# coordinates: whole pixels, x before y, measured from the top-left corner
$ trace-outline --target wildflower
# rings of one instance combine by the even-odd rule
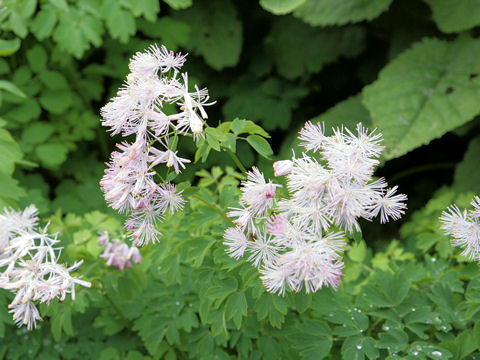
[[[460,210],[457,205],[453,205],[443,212],[440,218],[442,224],[441,228],[445,234],[451,236],[451,242],[452,246],[463,248],[461,255],[465,256],[476,261],[480,261],[480,226],[478,209],[479,211],[479,198],[475,197],[472,201],[471,205],[474,207],[474,210]]]
[[[228,228],[225,232],[224,238],[225,240],[223,243],[227,248],[226,252],[233,258],[238,259],[244,255],[246,249],[249,244],[249,241],[240,228],[236,227],[237,228]]]
[[[141,262],[141,255],[137,247],[133,245],[129,247],[128,245],[122,242],[118,239],[114,239],[111,243],[108,239],[108,233],[101,233],[98,239],[99,243],[102,247],[105,246],[105,251],[99,256],[106,260],[107,266],[114,266],[118,268],[122,271],[124,271],[125,267],[132,267],[132,261],[137,264]]]
[[[52,299],[57,298],[61,301],[65,299],[67,294],[71,294],[72,300],[75,300],[75,284],[90,288],[90,283],[71,276],[71,272],[75,271],[82,263],[82,261],[75,263],[71,268],[57,262],[61,248],[57,247],[58,242],[56,234],[51,235],[47,234],[47,226],[43,229],[37,229],[38,218],[35,206],[31,205],[23,211],[4,210],[0,217],[1,228],[0,233],[1,244],[3,251],[0,256],[0,268],[4,268],[0,275],[0,287],[12,292],[16,295],[9,307],[14,319],[18,326],[27,325],[28,330],[35,328],[37,320],[42,320],[36,307],[34,301],[48,304]]]
[[[315,292],[325,286],[337,287],[343,274],[342,254],[345,244],[343,232],[331,232],[330,227],[335,226],[348,233],[360,230],[359,218],[370,220],[379,215],[381,223],[399,219],[405,211],[407,197],[402,194],[396,195],[397,186],[387,190],[387,183],[383,178],[374,180],[373,173],[382,149],[381,134],[365,129],[360,123],[355,134],[343,128],[334,129],[333,136],[325,136],[324,125],[317,125],[307,122],[298,137],[307,151],[318,153],[318,158],[305,153],[300,157],[273,163],[275,176],[286,176],[288,196],[275,201],[277,184],[268,183],[256,167],[249,173],[247,181],[242,182],[240,202],[241,207],[233,209],[228,213],[237,225],[236,231],[243,231],[245,239],[250,239],[245,251],[235,252],[235,256],[239,257],[245,252],[249,254],[247,260],[260,269],[261,278],[268,291],[284,295],[287,288],[297,292],[303,289],[307,292]],[[231,232],[225,234],[225,244],[229,253],[236,251]],[[476,203],[476,211],[480,212],[480,198]]]

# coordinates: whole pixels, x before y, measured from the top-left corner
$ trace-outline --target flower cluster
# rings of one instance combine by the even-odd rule
[[[325,286],[338,287],[343,268],[342,255],[345,244],[343,230],[348,233],[361,230],[357,220],[361,218],[370,220],[379,215],[382,223],[402,216],[406,207],[405,202],[407,198],[404,194],[395,195],[397,187],[389,189],[384,178],[373,180],[374,167],[379,163],[378,158],[382,150],[381,135],[369,131],[359,124],[356,135],[346,129],[335,129],[333,136],[326,136],[322,125],[307,123],[300,133],[301,144],[306,150],[321,155],[316,158],[305,153],[299,158],[275,162],[273,166],[276,177],[286,175],[288,197],[276,200],[276,189],[279,186],[265,180],[259,170],[254,168],[248,175],[248,180],[242,183],[240,205],[229,213],[237,226],[227,229],[224,236],[228,254],[237,259],[248,253],[248,261],[260,268],[261,278],[268,291],[283,295],[287,287],[296,292],[304,288],[307,292],[314,292]]]
[[[126,224],[126,229],[130,231],[135,244],[139,246],[158,241],[159,233],[156,226],[166,211],[171,213],[182,208],[184,201],[174,185],[168,182],[167,177],[171,168],[178,174],[190,160],[179,156],[176,148],[179,135],[191,136],[195,139],[203,135],[204,121],[207,117],[204,106],[210,105],[207,89],[200,89],[196,86],[194,92],[189,92],[187,73],[179,73],[185,61],[185,55],[176,54],[163,47],[152,46],[144,52],[137,53],[131,60],[129,66],[130,72],[125,83],[114,98],[101,109],[102,124],[110,129],[112,136],[121,133],[124,137],[135,134],[135,141],[131,143],[124,142],[117,145],[118,150],[112,153],[110,162],[100,183],[105,199],[111,207],[130,216]],[[164,163],[168,169],[165,177],[161,177],[153,168]],[[165,108],[171,109],[176,106],[180,111],[176,113],[169,113]],[[156,174],[160,180],[160,185],[153,179]]]
[[[99,235],[98,241],[100,246],[105,248],[104,252],[99,256],[104,259],[105,259],[107,266],[114,266],[118,268],[122,271],[124,271],[125,267],[132,267],[132,260],[135,264],[139,264],[141,261],[141,255],[139,250],[134,244],[130,247],[126,244],[122,242],[118,239],[114,239],[110,242],[108,233],[104,232]]]
[[[47,227],[39,230],[38,224],[37,210],[32,204],[23,211],[12,211],[6,210],[0,217],[0,274],[0,287],[12,292],[16,295],[9,307],[14,319],[18,326],[27,325],[28,331],[36,326],[36,321],[41,319],[39,312],[34,303],[36,301],[49,303],[52,299],[59,298],[62,302],[67,294],[71,294],[72,299],[75,299],[75,283],[90,288],[90,283],[73,277],[69,274],[78,268],[82,262],[77,262],[71,268],[57,263],[60,253],[60,248],[54,246],[59,242],[55,235],[46,234]]]
[[[480,197],[476,196],[472,201],[471,204],[475,210],[460,210],[459,206],[453,205],[447,209],[449,210],[442,212],[440,219],[442,226],[441,228],[445,234],[452,237],[451,242],[452,246],[459,247],[463,249],[462,255],[467,257],[476,261],[480,261]]]

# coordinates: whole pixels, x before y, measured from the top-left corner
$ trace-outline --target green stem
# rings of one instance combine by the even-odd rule
[[[99,282],[100,286],[100,292],[110,304],[115,311],[122,320],[127,328],[131,329],[133,327],[133,323],[125,317],[118,307],[113,301],[110,297],[105,290],[105,288],[104,284],[102,280],[98,279],[97,281]]]
[[[233,153],[230,149],[226,149],[228,153],[238,168],[242,173],[246,174],[247,171],[243,165],[240,160],[235,153]]]
[[[449,169],[454,168],[457,164],[453,162],[447,162],[449,163],[444,163],[430,164],[422,165],[405,170],[393,175],[389,180],[390,183],[396,183],[399,179],[420,173],[429,171],[438,170]]]
[[[234,225],[236,225],[226,214],[224,211],[217,206],[209,203],[209,202],[202,198],[196,195],[193,195],[192,197],[202,202],[210,208],[216,212],[224,218],[225,220]]]

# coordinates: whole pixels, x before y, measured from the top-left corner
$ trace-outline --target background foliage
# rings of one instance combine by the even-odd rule
[[[82,275],[93,282],[93,289],[79,291],[77,300],[42,308],[46,319],[34,333],[15,328],[7,312],[8,292],[0,291],[0,358],[13,359],[228,359],[232,358],[373,359],[480,359],[480,287],[478,266],[459,256],[439,230],[438,215],[452,202],[467,206],[474,193],[480,193],[478,116],[480,112],[480,2],[476,0],[343,0],[276,0],[244,1],[220,0],[3,0],[0,23],[0,206],[22,207],[34,202],[62,240],[65,260],[85,258]],[[255,269],[226,257],[221,240],[227,222],[208,204],[217,203],[223,210],[237,202],[237,184],[242,177],[227,154],[218,152],[221,146],[236,151],[247,168],[256,163],[271,175],[271,161],[255,153],[276,158],[289,157],[297,131],[308,118],[332,126],[352,127],[359,121],[384,133],[384,162],[378,173],[409,195],[409,212],[401,224],[363,224],[364,234],[356,234],[347,253],[344,283],[337,292],[326,289],[314,294],[289,294],[284,298],[265,293]],[[190,203],[186,210],[162,224],[162,243],[142,250],[143,263],[121,273],[98,260],[97,231],[121,232],[121,220],[107,208],[97,185],[115,141],[99,125],[99,108],[115,93],[126,73],[129,56],[153,43],[164,44],[171,49],[190,53],[186,68],[218,103],[210,110],[210,125],[236,120],[213,131],[195,155],[193,144],[180,150],[198,161],[178,178]],[[221,135],[228,133],[250,135],[248,143]],[[261,138],[268,135],[256,124],[269,131],[272,150]]]

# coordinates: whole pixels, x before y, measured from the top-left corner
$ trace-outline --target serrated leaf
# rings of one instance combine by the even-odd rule
[[[15,39],[9,40],[0,39],[0,56],[9,56],[15,53],[20,47],[21,42],[20,39],[16,38]]]
[[[260,0],[260,5],[266,10],[276,15],[283,15],[292,12],[296,8],[308,0]]]
[[[337,0],[308,0],[307,2],[296,9],[294,15],[309,24],[315,26],[342,25],[348,23],[352,23],[367,20],[371,20],[377,17],[383,12],[387,10],[393,0],[343,0],[340,2]]]
[[[242,23],[238,20],[236,8],[231,0],[214,0],[209,2],[201,1],[195,2],[194,6],[181,13],[178,13],[178,18],[190,24],[191,28],[195,30],[195,35],[187,45],[195,52],[203,56],[207,64],[216,70],[220,70],[227,67],[236,65],[239,59],[242,45]]]
[[[273,152],[267,140],[266,141],[263,137],[256,135],[250,135],[247,137],[247,141],[258,153],[266,158],[269,158],[269,156],[273,155]]]
[[[471,28],[480,25],[480,0],[465,0],[457,2],[453,2],[449,0],[427,0],[432,10],[432,16],[440,30],[446,33],[459,32],[470,29]]]
[[[11,177],[11,176],[4,173],[0,172],[0,197],[4,197],[9,199],[13,199],[15,200],[21,197],[26,195],[25,191],[18,185],[18,181]]]
[[[335,61],[340,57],[355,57],[364,49],[365,33],[363,28],[354,26],[339,28],[314,28],[292,17],[282,17],[276,19],[266,40],[267,45],[272,54],[277,70],[280,74],[288,79],[293,79],[301,76],[307,73],[316,73],[321,71],[324,65]]]
[[[398,157],[422,145],[467,122],[480,113],[480,103],[478,99],[478,89],[480,82],[480,40],[465,36],[451,42],[434,39],[426,39],[401,54],[387,65],[380,73],[378,80],[363,89],[363,102],[370,112],[373,122],[384,135],[385,155],[386,160]]]
[[[0,173],[8,174],[12,174],[14,170],[14,164],[22,158],[22,153],[19,146],[7,130],[0,128]]]
[[[109,0],[104,3],[104,7],[103,12],[105,16],[106,20],[107,27],[109,31],[113,38],[119,39],[121,42],[126,43],[130,37],[135,34],[136,30],[136,26],[135,21],[131,13],[121,8],[120,3],[115,0]]]
[[[247,303],[244,292],[241,292],[230,295],[225,304],[224,313],[225,311],[225,316],[227,320],[232,319],[236,325],[237,329],[240,329],[242,321],[243,316],[247,316]]]

